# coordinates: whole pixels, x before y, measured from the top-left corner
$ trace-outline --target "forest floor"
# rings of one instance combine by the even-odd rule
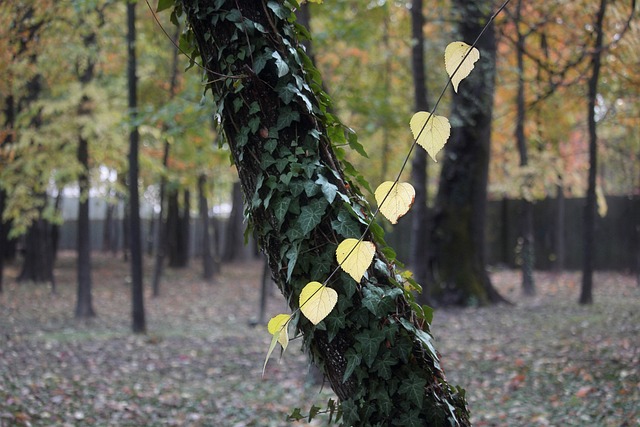
[[[313,404],[324,407],[332,396],[331,388],[314,383],[306,359],[294,341],[280,362],[273,356],[262,378],[261,371],[271,337],[263,326],[250,326],[257,318],[262,262],[255,262],[223,266],[223,271],[210,285],[202,281],[196,261],[186,270],[167,270],[159,297],[146,296],[147,335],[130,334],[130,311],[129,268],[121,259],[96,253],[93,258],[93,300],[98,316],[90,321],[74,320],[75,275],[73,254],[61,254],[56,266],[57,294],[44,285],[15,283],[17,268],[11,265],[5,272],[4,291],[0,296],[0,426],[287,426],[286,415],[298,406],[305,413]],[[465,387],[475,426],[640,426],[640,290],[633,276],[614,273],[595,273],[595,304],[583,307],[577,304],[580,282],[579,273],[536,273],[537,297],[521,297],[518,272],[497,269],[491,273],[495,286],[515,304],[496,307],[436,310],[432,328],[449,381]],[[267,317],[287,310],[275,288],[269,299]],[[311,424],[300,422],[292,425],[326,425],[326,419],[319,415]]]

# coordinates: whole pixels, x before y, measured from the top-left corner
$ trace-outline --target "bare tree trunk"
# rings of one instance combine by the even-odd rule
[[[223,262],[231,262],[245,259],[244,254],[245,250],[244,245],[244,234],[245,226],[243,220],[243,206],[242,189],[239,182],[233,183],[232,194],[232,209],[228,221],[224,238],[224,242],[222,258]]]
[[[204,1],[183,1],[181,7],[185,11],[208,75],[209,86],[221,111],[222,124],[237,168],[245,197],[247,214],[259,243],[268,258],[273,277],[293,310],[297,309],[301,289],[311,280],[323,280],[336,268],[335,253],[337,242],[346,237],[359,237],[371,212],[355,184],[346,178],[328,135],[339,135],[347,130],[327,112],[330,102],[323,92],[317,72],[299,47],[295,29],[288,20],[292,12],[281,2],[248,0]],[[469,420],[463,393],[446,382],[431,341],[426,320],[419,321],[419,306],[409,304],[410,294],[395,282],[396,270],[383,254],[380,242],[367,277],[358,283],[345,274],[335,274],[329,284],[338,294],[338,304],[318,328],[301,315],[294,323],[304,338],[304,348],[321,368],[341,403],[343,425],[393,425],[468,426]],[[286,96],[287,88],[297,89],[293,98]],[[376,235],[366,233],[364,238],[378,242]]]
[[[55,278],[53,269],[54,261],[53,225],[48,221],[42,218],[33,221],[26,234],[24,241],[24,257],[21,271],[17,280],[21,282],[25,281],[29,282],[50,283],[52,287],[52,291],[55,292]]]
[[[206,183],[206,176],[202,173],[198,178],[198,190],[199,210],[202,232],[201,230],[202,237],[201,241],[202,249],[203,277],[206,281],[210,281],[218,271],[218,266],[212,255],[211,248],[209,212],[207,200]]]
[[[146,333],[146,327],[144,300],[141,230],[139,207],[138,172],[139,163],[138,161],[139,139],[138,127],[134,126],[130,131],[129,162],[129,173],[128,177],[129,189],[129,199],[130,213],[129,218],[132,284],[132,329],[134,333]],[[128,28],[127,37],[128,63],[128,103],[132,122],[135,122],[137,103],[136,53],[135,51],[136,39],[135,16],[135,3],[127,2],[127,24]]]
[[[75,314],[75,318],[88,318],[96,316],[92,301],[91,253],[90,232],[89,205],[89,192],[90,188],[89,171],[88,141],[80,136],[78,148],[78,159],[83,168],[83,171],[79,178],[78,182],[80,191],[78,214],[77,255],[77,296]]]
[[[427,154],[425,150],[419,149],[413,152],[411,175],[411,180],[415,189],[415,198],[411,213],[412,223],[412,234],[410,250],[410,265],[417,283],[423,286],[423,291],[419,298],[422,303],[428,303],[429,290],[427,285],[428,281],[428,235],[429,229],[428,196],[428,171]],[[424,28],[423,0],[413,0],[411,7],[412,44],[412,66],[414,97],[415,111],[428,111],[429,107],[426,80],[424,52],[425,47],[424,38]]]
[[[491,126],[493,106],[496,45],[492,24],[477,45],[481,55],[473,73],[460,85],[458,93],[453,97],[452,132],[450,140],[446,146],[432,222],[430,246],[430,279],[429,290],[432,301],[442,305],[490,304],[504,300],[493,287],[485,268],[485,225],[488,171],[491,137]],[[491,0],[453,0],[454,8],[460,16],[459,31],[461,39],[470,43],[476,38],[491,15]]]
[[[163,265],[167,249],[167,224],[165,223],[166,185],[166,179],[164,175],[160,178],[159,199],[160,207],[155,230],[154,243],[154,266],[152,280],[152,288],[153,296],[156,297],[160,295],[160,283],[162,275]],[[166,170],[168,163],[170,144],[165,140],[163,155],[163,166]]]
[[[522,201],[521,207],[522,215],[520,223],[520,255],[522,279],[522,289],[525,296],[535,296],[535,284],[533,276],[535,257],[534,249],[533,216],[533,204],[528,195],[534,177],[526,176],[521,193]],[[514,22],[517,33],[516,50],[518,79],[516,100],[517,108],[516,127],[515,132],[516,142],[520,158],[520,167],[525,169],[528,165],[528,150],[524,127],[526,122],[526,107],[524,70],[524,59],[526,38],[520,29],[522,0],[517,1]]]
[[[596,33],[596,38],[590,64],[591,75],[588,81],[588,109],[587,114],[589,141],[589,161],[588,184],[584,216],[584,246],[582,280],[581,292],[579,300],[579,304],[593,304],[593,281],[595,238],[595,218],[597,206],[596,195],[596,182],[598,162],[597,153],[597,127],[595,113],[597,98],[598,84],[600,73],[602,50],[604,34],[603,23],[607,5],[607,0],[601,0],[594,29]]]
[[[560,181],[557,187],[555,219],[554,238],[554,250],[555,254],[554,271],[557,273],[564,271],[566,258],[565,249],[565,200],[562,176],[558,177]]]

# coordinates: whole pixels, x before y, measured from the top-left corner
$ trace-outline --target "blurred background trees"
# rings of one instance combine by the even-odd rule
[[[22,279],[54,283],[55,252],[58,247],[69,248],[69,234],[89,234],[92,248],[123,249],[124,232],[118,222],[126,200],[127,146],[129,127],[136,124],[140,135],[140,175],[137,183],[142,201],[143,243],[156,255],[157,275],[154,279],[156,294],[161,294],[160,278],[164,263],[179,269],[192,255],[233,259],[230,241],[241,242],[242,227],[217,227],[230,213],[235,172],[229,161],[224,138],[217,133],[197,70],[185,73],[190,60],[176,54],[172,39],[178,35],[165,13],[157,16],[168,35],[163,34],[147,7],[137,8],[138,104],[135,124],[127,114],[126,73],[126,6],[124,2],[78,0],[71,2],[1,2],[0,7],[0,212],[0,290],[4,260],[19,259]],[[565,227],[582,221],[582,213],[567,219],[572,200],[587,195],[589,162],[588,109],[597,125],[598,164],[594,190],[598,213],[637,219],[640,182],[639,89],[638,77],[640,28],[635,17],[628,24],[633,2],[609,2],[600,26],[597,19],[599,0],[528,2],[512,1],[495,22],[496,70],[487,190],[490,209],[521,203],[525,228],[508,231],[501,260],[521,264],[525,289],[535,289],[527,280],[532,269],[572,266],[569,240],[583,239]],[[337,115],[357,132],[370,158],[348,157],[373,186],[397,173],[411,142],[407,124],[416,105],[411,57],[418,37],[411,33],[411,9],[406,2],[365,2],[341,0],[309,5],[314,55],[328,91],[334,96]],[[425,90],[433,98],[447,83],[441,65],[444,46],[455,37],[462,17],[451,10],[460,7],[455,1],[421,1],[424,40]],[[451,151],[428,165],[426,198],[418,200],[430,224],[442,182],[442,166],[453,160]],[[639,268],[638,219],[619,233],[627,239],[616,243],[627,268]],[[597,32],[603,34],[599,79],[593,108],[588,105],[588,83]],[[409,261],[410,218],[405,218],[389,237],[404,260]],[[67,214],[69,198],[76,198],[89,207],[90,229],[76,227],[77,207]],[[505,218],[487,212],[487,246],[492,245]],[[411,265],[431,276],[440,275],[424,257],[412,256]],[[618,208],[606,201],[614,196],[630,199],[630,208]],[[439,107],[442,114],[450,113],[452,97],[448,92]],[[84,250],[78,247],[79,267],[91,267]],[[531,253],[541,244],[552,248],[551,252]],[[438,247],[430,237],[424,243],[433,250]],[[487,1],[486,8],[491,12],[500,5]],[[90,302],[77,310],[91,314]],[[88,276],[86,270],[78,276],[79,286]],[[538,213],[552,199],[555,207]],[[487,261],[494,262],[496,250],[491,249]]]

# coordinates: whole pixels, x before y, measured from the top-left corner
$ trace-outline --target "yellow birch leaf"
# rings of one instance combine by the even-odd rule
[[[361,280],[372,261],[375,253],[375,246],[372,242],[366,241],[360,241],[354,238],[348,238],[341,242],[336,249],[336,258],[342,269],[346,272],[357,282]]]
[[[337,303],[338,295],[334,289],[327,287],[321,283],[316,281],[312,281],[306,285],[302,290],[299,299],[299,306],[303,315],[315,325],[327,317]]]
[[[451,127],[448,119],[442,116],[432,115],[427,112],[421,111],[414,114],[410,121],[410,126],[412,133],[418,144],[424,148],[433,160],[437,162],[436,157],[437,153],[444,147],[450,135]]]
[[[280,343],[284,351],[286,350],[289,341],[287,324],[291,317],[291,315],[285,314],[279,314],[270,319],[267,326],[269,333],[273,335],[263,366],[262,375],[264,375],[267,363],[271,356],[275,348],[277,343]]]
[[[375,191],[374,195],[380,211],[392,224],[396,224],[399,218],[405,215],[414,203],[415,195],[415,189],[410,183],[395,183],[391,181],[386,181],[379,185]]]
[[[468,76],[473,69],[475,63],[480,59],[480,52],[466,43],[459,41],[449,43],[445,50],[445,68],[451,80],[455,92],[457,92],[459,83]]]
[[[603,218],[607,215],[608,209],[608,205],[603,191],[601,186],[600,185],[596,185],[596,197],[597,209],[599,216]]]

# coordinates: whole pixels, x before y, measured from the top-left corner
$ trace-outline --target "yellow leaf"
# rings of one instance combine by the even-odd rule
[[[336,291],[316,281],[312,281],[305,286],[301,292],[299,300],[300,309],[303,315],[315,325],[327,317],[337,303],[338,295]]]
[[[274,335],[278,334],[278,340],[285,351],[289,341],[287,325],[292,315],[284,314],[279,314],[270,319],[268,323],[267,328],[270,334]]]
[[[463,42],[457,41],[449,44],[445,50],[445,68],[451,80],[455,92],[457,92],[459,83],[468,76],[473,69],[475,63],[480,59],[480,54],[478,50]]]
[[[603,191],[601,186],[600,185],[596,185],[596,197],[597,209],[599,216],[603,218],[607,215],[608,209],[608,205]]]
[[[372,242],[366,241],[360,241],[354,238],[348,238],[341,242],[336,249],[336,258],[342,269],[350,275],[357,283],[361,280],[372,261],[375,253],[375,246]]]
[[[410,127],[415,139],[417,143],[425,149],[433,160],[437,162],[436,157],[437,153],[444,147],[450,135],[451,126],[448,119],[442,116],[432,115],[427,112],[422,111],[414,114],[410,121]]]
[[[279,314],[270,319],[267,326],[269,333],[273,335],[263,366],[262,375],[264,376],[266,365],[278,342],[282,345],[283,351],[286,350],[289,341],[287,325],[292,315],[283,314]]]
[[[391,181],[386,181],[379,185],[375,191],[374,195],[380,211],[392,224],[396,224],[399,218],[405,215],[409,210],[413,204],[415,197],[415,190],[411,184],[407,183],[399,183],[395,184]]]

